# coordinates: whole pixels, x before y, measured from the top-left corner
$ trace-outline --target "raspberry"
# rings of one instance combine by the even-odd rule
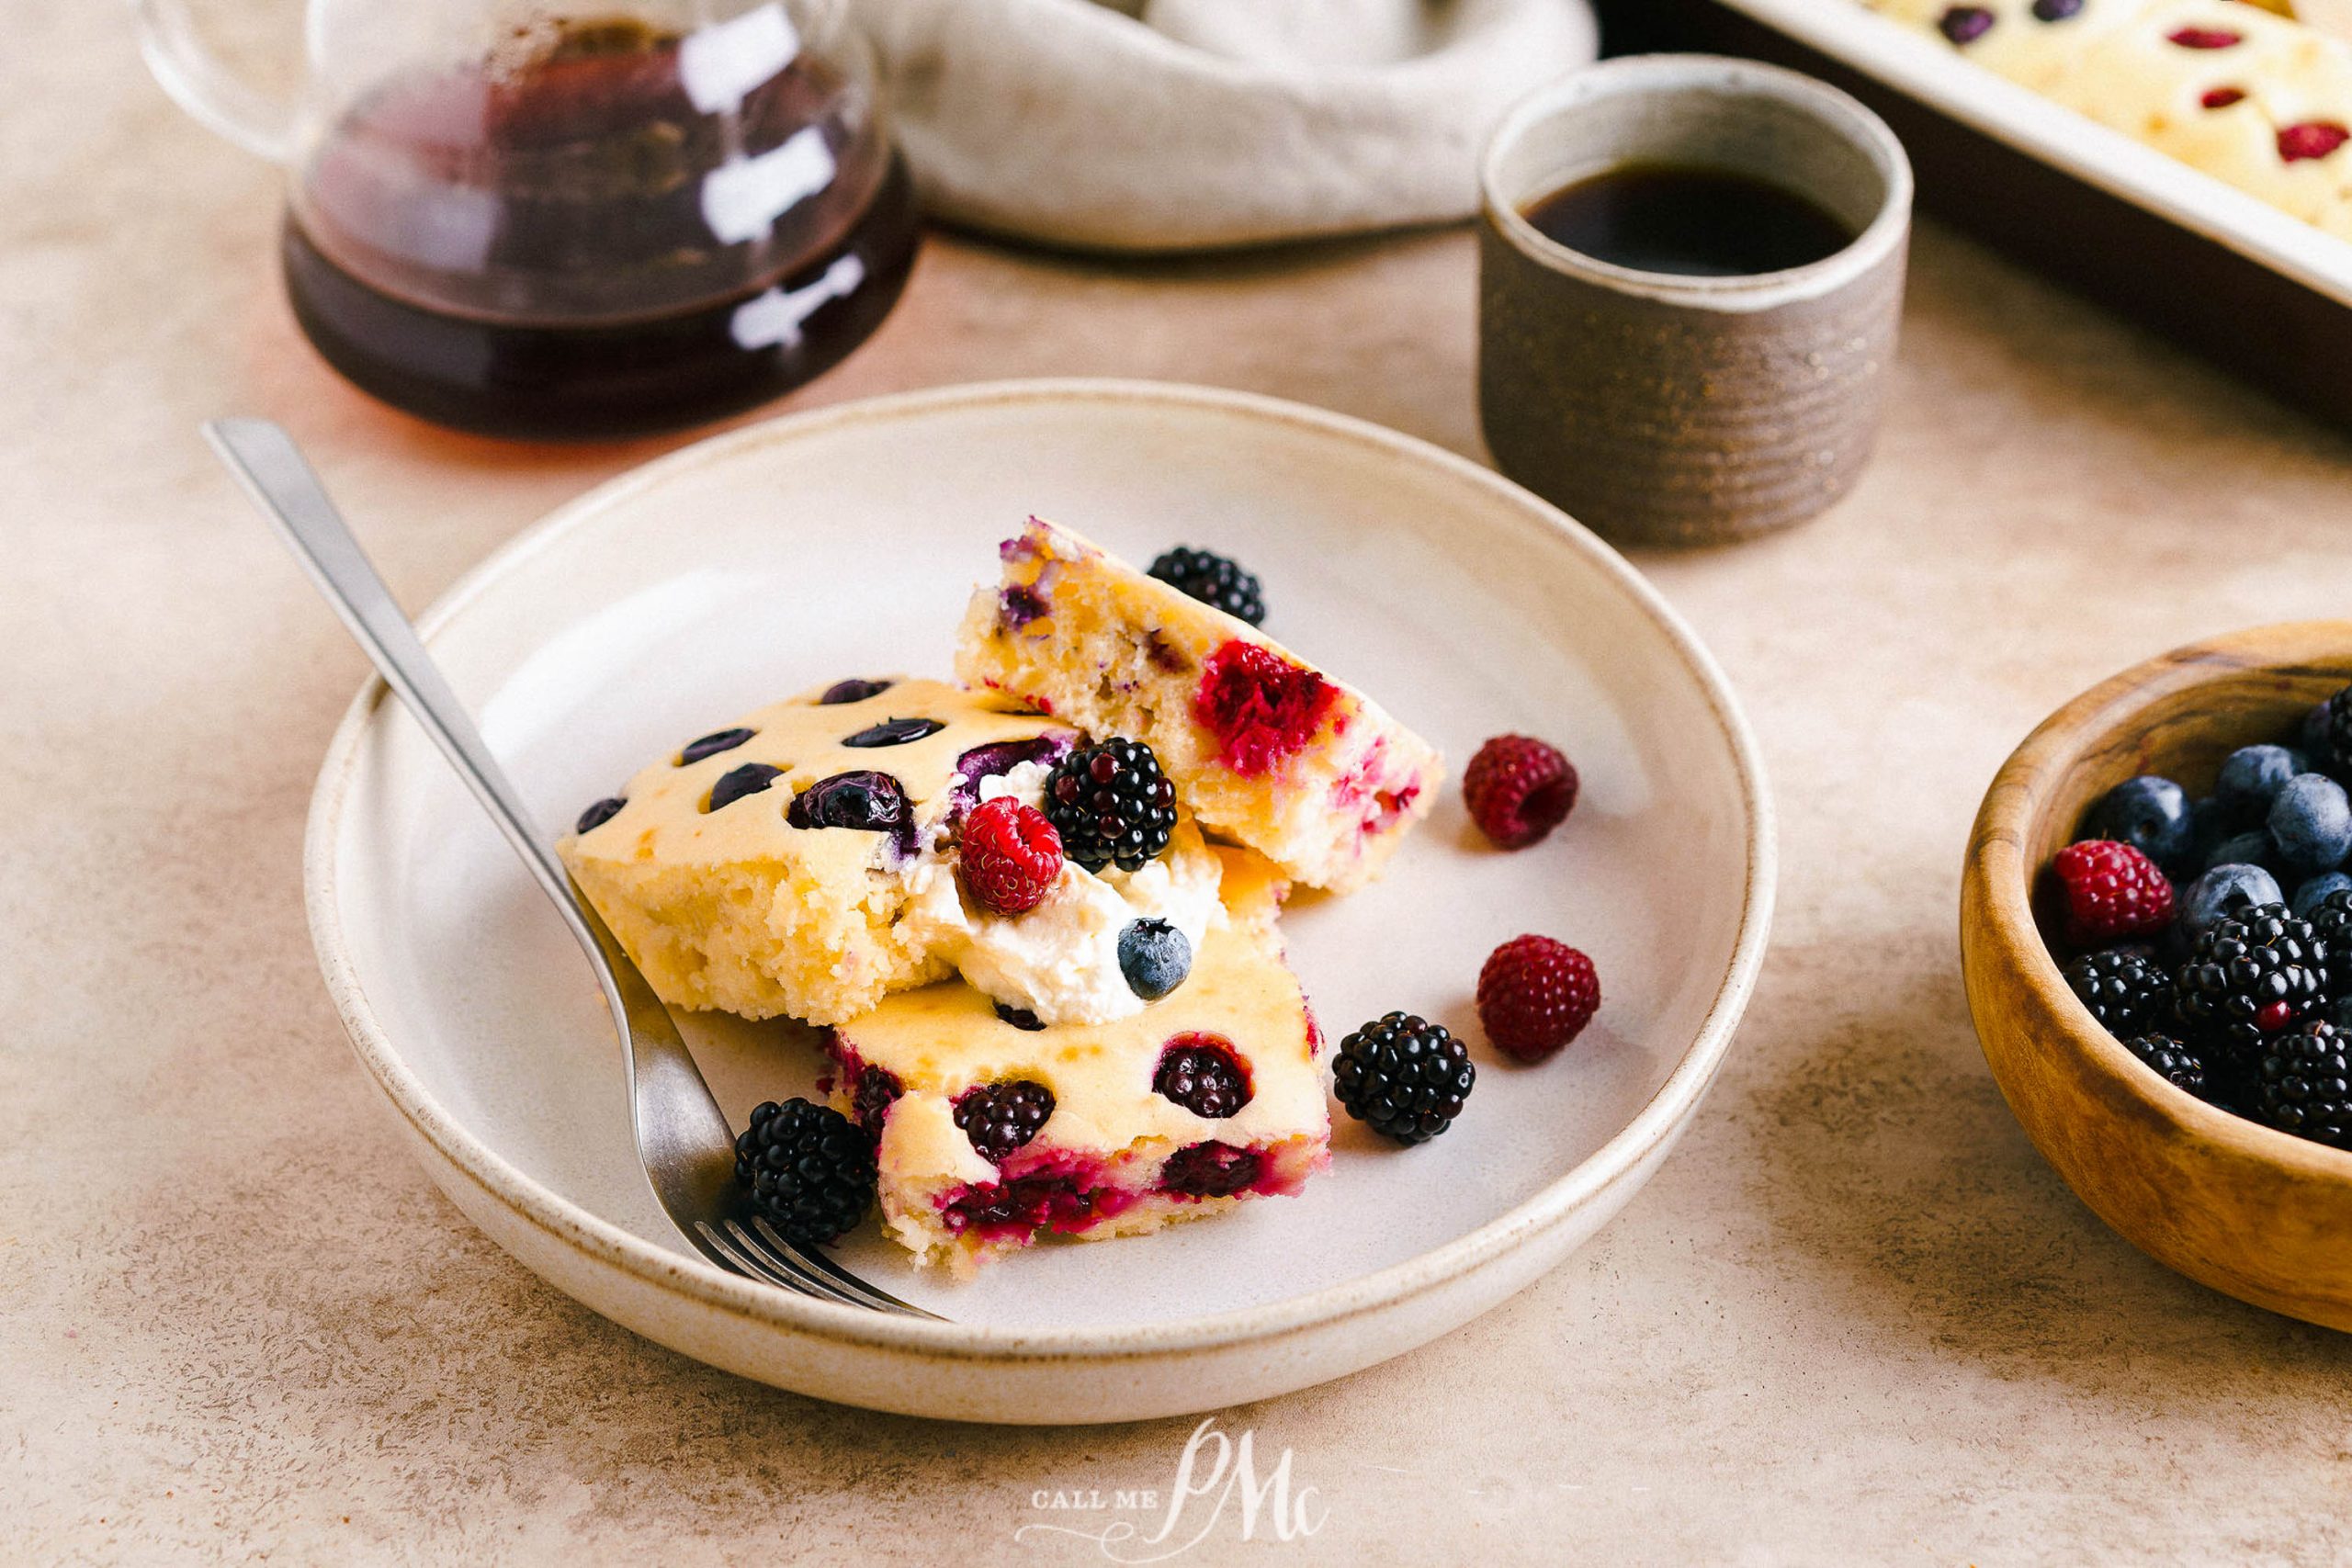
[[[1204,549],[1178,547],[1161,554],[1151,563],[1147,575],[1169,584],[1191,597],[1219,609],[1254,626],[1262,623],[1266,611],[1260,580],[1233,560]]]
[[[2281,161],[2287,163],[2327,158],[2352,138],[2352,130],[2339,123],[2329,121],[2306,121],[2281,128],[2277,133],[2276,146]]]
[[[2131,937],[2159,934],[2175,915],[2172,886],[2148,856],[2133,847],[2112,840],[2094,840],[2070,844],[2053,857],[2053,869],[2065,892],[2065,938],[2076,946],[2096,946]]]
[[[1579,782],[1576,769],[1555,747],[1527,736],[1503,735],[1484,742],[1464,773],[1464,797],[1474,821],[1497,847],[1517,850],[1538,842],[1568,816],[1578,796]]]
[[[796,1097],[782,1103],[765,1102],[752,1110],[748,1126],[736,1141],[736,1179],[749,1193],[752,1204],[789,1240],[808,1245],[832,1241],[857,1224],[874,1202],[876,1181],[874,1139],[839,1112]]]
[[[2231,29],[2191,27],[2182,27],[2165,35],[2168,41],[2181,48],[2196,51],[2215,51],[2234,47],[2243,40],[2243,35]]]
[[[1307,747],[1340,700],[1340,691],[1318,672],[1292,663],[1264,646],[1234,638],[1210,655],[1193,701],[1193,718],[1219,740],[1218,761],[1245,778],[1264,774],[1283,760]]]
[[[1031,1079],[1017,1079],[972,1087],[955,1100],[952,1114],[956,1126],[965,1132],[977,1153],[997,1164],[1033,1140],[1054,1112],[1056,1099],[1050,1088]]]
[[[1594,965],[1585,953],[1552,939],[1528,933],[1498,947],[1486,961],[1477,984],[1476,999],[1480,1019],[1492,1043],[1521,1061],[1532,1062],[1546,1058],[1574,1039],[1592,1019],[1601,997]]]
[[[967,816],[961,831],[960,870],[963,885],[977,904],[995,914],[1010,917],[1025,912],[1041,902],[1061,873],[1062,843],[1056,828],[1042,812],[1005,795],[980,805]]]

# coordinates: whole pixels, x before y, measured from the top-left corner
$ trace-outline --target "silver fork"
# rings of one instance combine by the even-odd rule
[[[499,827],[588,957],[598,977],[624,1049],[637,1148],[657,1201],[697,1252],[723,1269],[820,1300],[927,1318],[938,1316],[866,1283],[816,1248],[796,1246],[753,1209],[734,1178],[734,1138],[667,1010],[570,878],[478,732],[289,435],[271,421],[239,418],[207,422],[203,434],[283,537],[381,673]]]

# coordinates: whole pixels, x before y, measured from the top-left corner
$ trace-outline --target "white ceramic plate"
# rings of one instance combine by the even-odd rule
[[[431,646],[550,832],[651,756],[778,694],[845,674],[948,671],[953,627],[971,582],[995,575],[994,545],[1032,511],[1065,521],[1137,559],[1181,541],[1229,550],[1264,576],[1272,633],[1370,692],[1462,764],[1485,736],[1520,729],[1560,743],[1581,768],[1585,794],[1569,824],[1536,850],[1510,855],[1481,848],[1453,789],[1380,884],[1347,900],[1301,897],[1285,921],[1295,964],[1332,1036],[1394,1007],[1424,1012],[1478,1040],[1470,994],[1486,953],[1521,930],[1555,933],[1595,956],[1606,997],[1599,1021],[1559,1059],[1524,1069],[1474,1043],[1482,1076],[1466,1114],[1444,1138],[1398,1152],[1340,1117],[1332,1168],[1304,1194],[1140,1239],[1032,1248],[965,1287],[918,1271],[877,1235],[846,1245],[854,1267],[953,1322],[892,1319],[795,1298],[718,1272],[687,1250],[655,1207],[633,1153],[616,1044],[586,970],[522,870],[403,712],[371,685],[338,731],[315,795],[308,847],[309,905],[322,965],[359,1053],[457,1204],[524,1263],[605,1316],[708,1362],[827,1399],[938,1416],[1028,1422],[1119,1420],[1218,1407],[1339,1376],[1419,1344],[1501,1301],[1601,1225],[1662,1160],[1719,1067],[1764,951],[1775,874],[1770,809],[1751,739],[1717,669],[1670,610],[1617,555],[1554,509],[1471,462],[1358,421],[1236,392],[1117,382],[1034,382],[946,389],[830,409],[731,434],[656,462],[569,505],[469,575],[423,619]],[[687,1033],[729,1114],[811,1087],[818,1061],[798,1031],[690,1019]]]

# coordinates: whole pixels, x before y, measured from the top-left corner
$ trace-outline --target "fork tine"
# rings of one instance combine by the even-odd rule
[[[764,1216],[753,1215],[752,1224],[785,1259],[824,1276],[839,1288],[856,1292],[868,1306],[940,1321],[947,1321],[939,1315],[889,1294],[846,1269],[816,1249],[802,1249],[781,1235]]]
[[[844,1302],[844,1298],[828,1289],[820,1288],[815,1281],[805,1280],[763,1262],[757,1249],[745,1250],[705,1221],[695,1221],[695,1229],[724,1265],[745,1277],[815,1299],[830,1301],[842,1304],[864,1304]]]
[[[788,1274],[812,1293],[867,1310],[894,1311],[860,1288],[854,1279],[838,1279],[811,1266],[808,1255],[786,1240],[758,1216],[752,1215],[748,1225],[741,1216],[729,1216],[723,1224],[737,1247],[754,1257],[768,1272]],[[756,1225],[760,1234],[754,1235],[752,1226]]]

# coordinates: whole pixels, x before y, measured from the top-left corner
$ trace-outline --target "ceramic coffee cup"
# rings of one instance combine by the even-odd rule
[[[1708,55],[1619,58],[1583,71],[1521,101],[1498,128],[1483,158],[1478,385],[1483,432],[1500,469],[1597,529],[1626,543],[1697,543],[1736,540],[1813,517],[1848,491],[1869,453],[1895,346],[1908,240],[1912,175],[1897,139],[1873,113],[1843,93],[1792,71]],[[1689,276],[1636,270],[1591,258],[1546,238],[1523,214],[1528,206],[1583,178],[1624,165],[1691,165],[1761,179],[1809,198],[1857,236],[1846,248],[1807,266],[1743,276]]]

